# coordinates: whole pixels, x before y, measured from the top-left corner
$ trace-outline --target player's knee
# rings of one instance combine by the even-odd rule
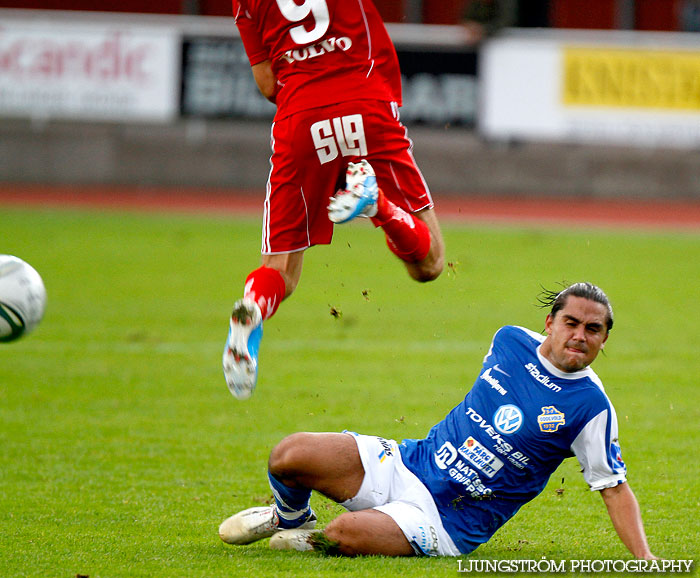
[[[299,432],[288,436],[282,439],[272,450],[268,461],[268,468],[271,474],[281,479],[288,479],[294,476],[299,470],[306,460],[308,444],[308,434]]]
[[[365,555],[412,556],[416,554],[398,526],[389,517],[382,513],[374,510],[365,510],[358,512],[347,512],[342,514],[327,525],[323,532],[330,552],[348,556]]]
[[[417,281],[425,283],[435,280],[441,275],[443,269],[442,260],[438,263],[434,263],[429,267],[422,270],[420,275]]]
[[[422,283],[429,282],[437,279],[443,271],[444,265],[442,256],[435,259],[426,259],[419,263],[413,264],[407,268],[410,276],[415,280]]]
[[[341,515],[330,522],[326,527],[323,532],[329,543],[329,548],[332,548],[333,553],[348,556],[354,556],[365,553],[361,543],[364,538],[362,530],[358,532],[357,524],[354,521],[352,513],[347,512]]]

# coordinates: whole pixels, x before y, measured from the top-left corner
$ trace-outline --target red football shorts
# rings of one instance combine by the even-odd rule
[[[327,208],[331,196],[344,187],[347,164],[366,158],[375,170],[379,187],[390,201],[411,213],[434,207],[431,193],[412,155],[412,142],[408,139],[405,127],[399,122],[398,109],[393,103],[378,101],[351,101],[331,106],[307,110],[273,122],[271,137],[271,168],[264,207],[262,241],[262,254],[272,254],[300,251],[316,244],[330,244],[333,232],[333,223],[328,219]]]

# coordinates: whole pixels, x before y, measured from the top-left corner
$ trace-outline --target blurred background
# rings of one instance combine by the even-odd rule
[[[375,0],[400,55],[404,84],[403,119],[415,144],[415,155],[434,193],[444,195],[700,200],[700,0]],[[31,184],[152,186],[200,190],[261,191],[268,173],[269,125],[275,109],[258,94],[232,18],[230,0],[101,0],[2,0],[0,7],[0,184]]]

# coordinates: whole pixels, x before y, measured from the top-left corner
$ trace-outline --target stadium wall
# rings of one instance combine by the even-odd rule
[[[416,156],[433,191],[452,194],[700,199],[700,103],[697,99],[699,50],[696,35],[645,36],[641,33],[582,34],[564,31],[506,31],[477,50],[467,43],[459,26],[389,25],[405,73],[402,117],[414,142]],[[110,184],[262,189],[269,169],[269,124],[275,109],[257,93],[235,28],[229,18],[0,10],[0,181],[21,183]],[[620,94],[603,88],[631,69],[636,73],[635,90],[612,104],[606,100]],[[558,90],[574,62],[586,89],[563,96]],[[596,130],[571,130],[571,126],[590,128],[596,121]],[[631,129],[640,125],[644,124],[642,138]],[[518,57],[528,65],[512,68]],[[646,90],[657,99],[639,97]],[[572,45],[579,51],[567,60]],[[657,63],[646,70],[644,62]]]

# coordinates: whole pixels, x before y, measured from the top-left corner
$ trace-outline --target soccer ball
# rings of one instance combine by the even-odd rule
[[[27,263],[17,257],[9,255],[0,255],[0,342],[7,342],[15,340],[28,333],[38,325],[44,314],[46,303],[46,292],[42,279],[36,270]]]

